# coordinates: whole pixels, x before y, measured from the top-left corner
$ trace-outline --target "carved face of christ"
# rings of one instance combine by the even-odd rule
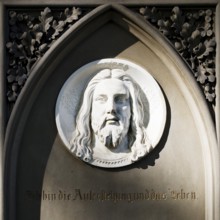
[[[131,111],[130,102],[130,97],[129,92],[122,80],[116,79],[105,79],[99,83],[96,87],[94,91],[92,106],[91,119],[92,128],[94,132],[94,134],[98,137],[99,141],[109,148],[117,148],[119,144],[123,141],[127,134],[130,124]]]

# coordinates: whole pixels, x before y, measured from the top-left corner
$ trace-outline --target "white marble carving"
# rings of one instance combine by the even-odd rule
[[[59,134],[64,144],[75,156],[88,163],[96,166],[114,168],[128,165],[138,160],[148,154],[158,143],[162,135],[164,129],[166,118],[166,107],[164,98],[160,88],[154,78],[143,68],[129,61],[118,59],[102,59],[88,64],[82,67],[72,74],[63,86],[58,97],[56,107],[56,122]]]

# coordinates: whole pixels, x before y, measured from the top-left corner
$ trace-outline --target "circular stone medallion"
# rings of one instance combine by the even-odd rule
[[[163,133],[166,120],[166,106],[163,94],[158,84],[148,71],[138,65],[126,60],[118,59],[102,59],[85,65],[76,71],[67,79],[60,92],[57,100],[55,113],[58,132],[61,139],[68,150],[76,157],[90,164],[101,167],[114,168],[125,166],[135,162],[146,155],[156,147]]]

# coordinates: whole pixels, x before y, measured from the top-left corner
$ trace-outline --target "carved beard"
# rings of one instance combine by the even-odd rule
[[[123,125],[122,124],[116,125],[104,125],[103,123],[99,126],[98,124],[93,122],[92,125],[94,131],[101,143],[103,143],[106,147],[111,148],[117,148],[117,147],[122,141],[126,134],[125,135],[125,130]]]
[[[122,132],[123,134],[123,130],[121,126],[109,125],[108,125],[104,127],[98,132],[98,137],[100,140],[106,147],[111,148],[116,148],[121,142],[123,137]]]

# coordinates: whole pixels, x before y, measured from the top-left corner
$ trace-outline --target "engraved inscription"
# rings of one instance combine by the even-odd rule
[[[61,190],[53,191],[42,190],[42,192],[29,190],[26,191],[26,199],[31,200],[41,200],[50,202],[57,201],[61,201],[78,202],[82,201],[114,202],[112,203],[125,202],[132,203],[136,202],[157,201],[164,201],[168,200],[179,201],[194,201],[198,199],[198,194],[194,191],[189,191],[182,189],[184,188],[178,189],[168,189],[165,191],[160,191],[153,189],[146,189],[141,192],[119,192],[112,190],[102,190],[98,191],[92,190],[85,190],[77,188],[70,191]]]

